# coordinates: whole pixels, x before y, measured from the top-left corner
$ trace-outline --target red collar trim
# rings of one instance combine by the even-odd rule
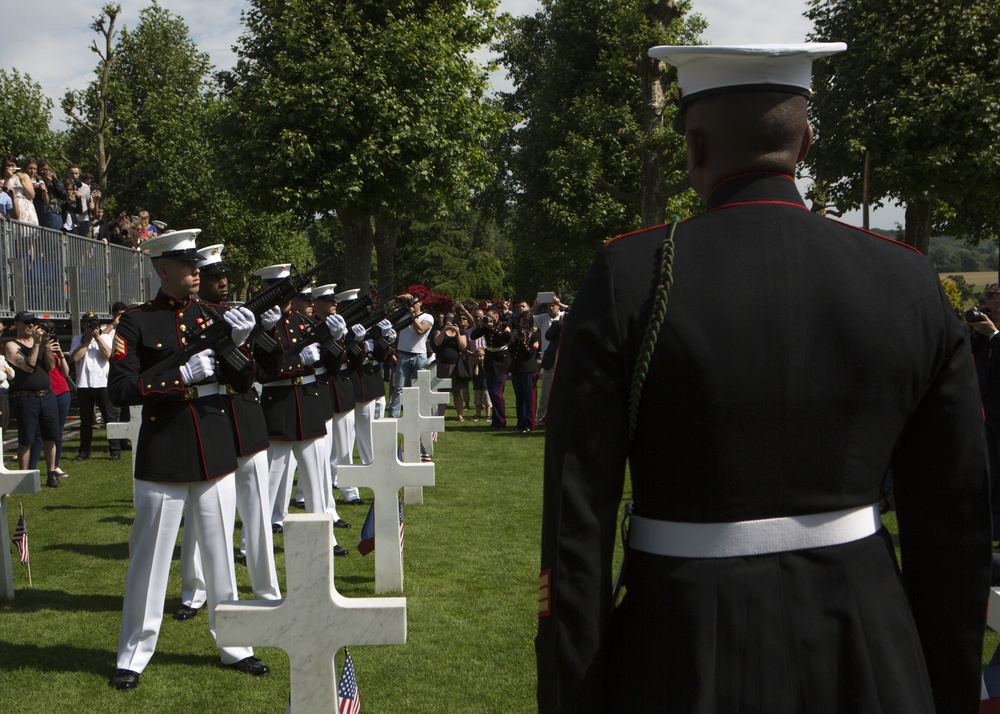
[[[720,210],[734,207],[754,205],[775,205],[788,206],[809,211],[807,207],[799,203],[785,201],[769,200],[760,200],[756,201],[749,201],[728,203],[717,206],[707,212],[714,212]]]

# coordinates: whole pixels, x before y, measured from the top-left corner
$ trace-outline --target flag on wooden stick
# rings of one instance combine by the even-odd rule
[[[25,565],[29,565],[29,550],[28,537],[25,517],[23,509],[23,505],[21,505],[19,519],[16,525],[13,537],[13,542],[17,548],[19,554],[20,562]]]

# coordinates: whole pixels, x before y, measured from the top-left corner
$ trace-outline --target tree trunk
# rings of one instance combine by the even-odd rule
[[[351,212],[338,209],[337,213],[344,232],[344,283],[340,286],[343,290],[359,288],[362,295],[370,288],[372,260],[373,228],[372,216],[366,211]]]
[[[649,136],[663,128],[663,111],[667,104],[669,86],[675,75],[674,71],[668,64],[651,58],[643,50],[639,62],[644,101],[643,120],[644,133]],[[669,192],[666,183],[666,169],[667,159],[662,152],[646,149],[641,150],[642,179],[641,212],[640,216],[642,228],[661,224],[665,221],[666,203]],[[660,0],[647,9],[646,16],[651,24],[665,28],[682,13],[674,0]]]
[[[374,243],[377,261],[377,277],[376,284],[379,289],[392,283],[395,279],[395,273],[394,264],[397,240],[403,222],[394,218],[376,217],[374,224]]]
[[[904,241],[926,255],[928,251],[931,230],[932,216],[931,204],[927,199],[908,202],[905,211],[905,218]]]

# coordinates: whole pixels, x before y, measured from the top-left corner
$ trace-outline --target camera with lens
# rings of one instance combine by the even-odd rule
[[[972,323],[981,322],[992,317],[992,316],[988,308],[982,307],[972,307],[965,311],[964,316],[966,322]]]
[[[444,320],[444,324],[447,325],[455,325],[456,321],[454,317],[446,317]]]
[[[55,334],[55,326],[51,323],[42,323],[41,327],[44,331],[50,335]]]
[[[97,329],[100,325],[99,320],[95,319],[90,319],[85,322],[87,329]]]

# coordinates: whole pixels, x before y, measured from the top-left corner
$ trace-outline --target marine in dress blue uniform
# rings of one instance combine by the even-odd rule
[[[207,312],[191,294],[199,288],[198,255],[194,249],[198,229],[167,234],[144,243],[162,284],[156,299],[124,313],[117,328],[109,374],[109,395],[116,405],[142,405],[142,422],[135,449],[135,518],[130,534],[130,559],[126,582],[116,671],[111,683],[121,691],[135,688],[154,651],[160,627],[173,548],[186,502],[195,502],[190,523],[203,547],[210,631],[215,637],[214,608],[220,601],[238,599],[231,544],[235,517],[235,485],[232,475],[237,466],[234,436],[218,378],[244,392],[253,380],[252,367],[238,372],[221,361],[216,367],[211,350],[195,354],[183,365],[170,361],[205,322]],[[222,663],[254,675],[268,674],[268,667],[254,657],[252,649],[221,647]]]
[[[644,343],[671,227],[661,226],[618,238],[599,250],[563,328],[549,408],[546,446],[537,658],[539,711],[975,712],[978,708],[981,652],[990,562],[990,519],[982,417],[966,335],[928,262],[909,247],[816,215],[806,209],[791,175],[813,137],[805,115],[811,55],[844,48],[804,46],[784,48],[654,48],[650,54],[678,65],[691,183],[708,205],[706,213],[675,226],[671,286],[640,399],[632,398],[632,380]],[[612,561],[627,460],[634,496],[623,598],[612,600]],[[889,467],[894,475],[902,573],[890,538],[876,516],[880,483]],[[634,438],[629,433],[631,405],[637,405]]]
[[[227,385],[223,396],[234,433],[237,456],[236,482],[237,508],[241,521],[241,547],[255,600],[280,600],[280,587],[274,561],[272,532],[270,523],[271,503],[269,492],[269,463],[267,457],[269,442],[259,394],[254,386],[242,393],[231,385]],[[174,618],[187,621],[206,603],[203,568],[198,545],[191,529],[186,528],[183,535],[181,557],[182,603]],[[198,296],[206,302],[219,305],[228,311],[228,267],[222,260],[223,244],[216,244],[198,250],[201,281]],[[262,323],[270,328],[281,315],[277,307],[262,317]]]

